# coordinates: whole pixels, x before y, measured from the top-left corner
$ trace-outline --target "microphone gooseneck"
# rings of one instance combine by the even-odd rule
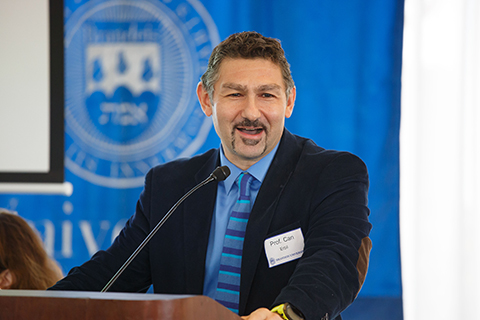
[[[225,180],[230,174],[230,169],[226,166],[219,166],[211,173],[209,177],[204,180],[194,187],[189,191],[180,199],[171,208],[167,213],[158,223],[155,227],[147,236],[143,241],[131,255],[122,266],[110,280],[100,292],[106,292],[120,276],[128,266],[139,253],[148,243],[166,221],[184,200],[197,190],[207,184],[215,180],[219,182]]]

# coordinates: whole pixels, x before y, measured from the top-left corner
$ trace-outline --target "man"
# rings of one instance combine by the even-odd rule
[[[204,294],[211,297],[247,319],[341,319],[340,313],[355,299],[365,279],[371,243],[368,237],[371,228],[367,203],[368,177],[364,163],[351,153],[324,150],[309,140],[294,135],[285,129],[284,122],[293,112],[296,90],[283,50],[278,41],[253,32],[243,32],[229,37],[214,49],[207,69],[196,89],[203,112],[213,120],[215,129],[221,140],[221,147],[189,159],[180,159],[153,168],[147,175],[144,189],[137,204],[136,212],[108,250],[99,252],[81,267],[72,269],[68,276],[52,288],[60,290],[100,290],[176,201],[189,190],[203,180],[219,165],[228,165],[232,174],[224,181],[208,184],[191,195],[170,218],[113,285],[110,291],[145,291],[152,283],[156,293]]]

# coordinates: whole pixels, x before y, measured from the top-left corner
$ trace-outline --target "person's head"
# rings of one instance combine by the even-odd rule
[[[279,141],[283,133],[285,120],[292,115],[296,94],[296,90],[290,72],[289,66],[279,42],[274,39],[265,37],[255,32],[244,32],[231,36],[218,45],[213,51],[208,67],[197,88],[197,93],[202,109],[207,116],[212,116],[215,129],[222,142],[223,149],[227,158],[244,171],[272,151]]]
[[[0,208],[0,289],[46,289],[54,284],[63,277],[60,269],[53,260],[48,257],[44,249],[40,238],[24,219],[17,215]]]

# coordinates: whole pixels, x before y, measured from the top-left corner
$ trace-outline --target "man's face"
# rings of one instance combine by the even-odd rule
[[[245,170],[269,153],[279,141],[283,132],[285,119],[292,115],[296,92],[294,87],[287,100],[285,86],[280,67],[269,60],[260,58],[252,59],[240,59],[226,59],[221,63],[218,79],[214,86],[213,97],[210,98],[200,83],[197,88],[197,92],[202,109],[207,116],[212,116],[215,129],[221,140],[226,157],[239,168]]]

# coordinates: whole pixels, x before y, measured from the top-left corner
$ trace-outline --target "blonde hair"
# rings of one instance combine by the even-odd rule
[[[17,215],[0,208],[0,273],[8,269],[14,276],[14,281],[9,289],[38,289],[43,290],[48,288],[53,285],[62,278],[61,270],[55,262],[49,258],[38,235],[28,224],[24,219]]]

